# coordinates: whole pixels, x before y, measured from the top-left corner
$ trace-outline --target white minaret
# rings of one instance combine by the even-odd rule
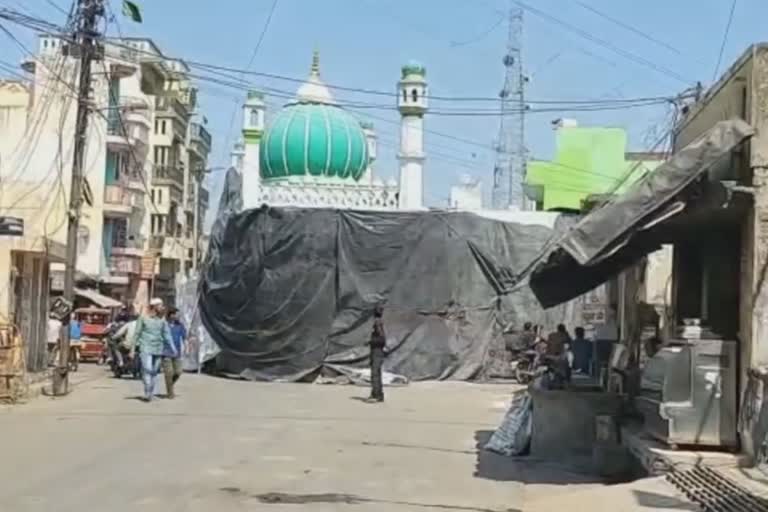
[[[261,139],[264,132],[265,118],[265,105],[263,93],[256,91],[249,91],[243,110],[243,126],[242,133],[244,148],[242,155],[242,165],[240,170],[242,174],[243,208],[247,209],[260,207],[261,185],[259,157]]]
[[[400,150],[398,157],[400,164],[399,197],[399,209],[423,209],[423,169],[425,157],[423,145],[423,117],[428,107],[428,92],[426,78],[426,71],[423,65],[415,62],[410,62],[402,68],[402,77],[398,84],[398,109],[401,115],[401,137]]]
[[[235,168],[239,172],[242,174],[243,170],[245,154],[245,145],[244,141],[241,137],[235,144],[231,152],[231,167]]]

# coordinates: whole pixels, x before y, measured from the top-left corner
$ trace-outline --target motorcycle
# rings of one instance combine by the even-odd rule
[[[135,379],[139,378],[141,373],[141,366],[137,347],[132,356],[130,350],[121,343],[115,336],[119,329],[113,327],[107,337],[107,345],[109,352],[109,362],[110,368],[115,378],[121,378],[126,375],[129,375]]]
[[[513,352],[513,358],[515,378],[519,384],[527,384],[531,382],[535,376],[534,365],[537,355],[535,348]]]
[[[556,357],[545,355],[538,360],[536,367],[533,372],[533,386],[538,389],[555,390],[565,389],[570,379],[570,373],[567,359],[560,357]]]

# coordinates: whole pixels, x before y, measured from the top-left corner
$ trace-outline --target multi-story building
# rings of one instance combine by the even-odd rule
[[[143,304],[156,292],[172,301],[177,277],[181,276],[189,257],[193,236],[185,236],[195,224],[194,210],[186,210],[193,203],[189,197],[190,163],[204,168],[211,142],[210,134],[201,126],[190,123],[196,107],[196,92],[188,77],[188,70],[183,62],[165,57],[150,39],[121,39],[105,42],[103,57],[95,61],[92,68],[91,108],[86,135],[84,197],[79,231],[77,268],[79,279],[97,283],[101,293],[128,303]],[[38,56],[22,64],[30,76],[30,97],[26,125],[11,128],[24,134],[20,146],[30,145],[34,151],[12,150],[3,155],[3,177],[27,183],[42,191],[51,191],[37,213],[45,220],[42,230],[51,241],[66,242],[66,213],[73,155],[77,81],[77,51],[56,37],[40,37]],[[63,267],[54,265],[52,269],[53,289],[63,287]]]

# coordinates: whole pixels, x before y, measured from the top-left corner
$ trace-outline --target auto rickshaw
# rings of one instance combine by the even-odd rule
[[[81,323],[81,337],[79,345],[79,360],[96,362],[98,364],[103,364],[106,360],[105,338],[114,313],[112,310],[93,307],[75,309],[74,315],[74,319]]]

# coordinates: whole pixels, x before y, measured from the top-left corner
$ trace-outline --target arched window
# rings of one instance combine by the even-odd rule
[[[408,100],[407,94],[407,90],[403,89],[403,102],[407,102]]]
[[[251,109],[250,112],[250,119],[249,124],[254,127],[260,126],[259,125],[259,119],[258,110],[256,109]]]
[[[418,102],[418,93],[416,88],[412,89],[412,94],[411,92],[413,102]]]

